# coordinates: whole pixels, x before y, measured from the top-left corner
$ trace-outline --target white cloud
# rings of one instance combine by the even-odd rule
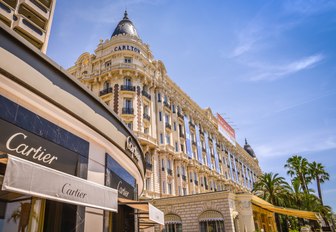
[[[287,136],[286,138],[272,142],[267,141],[267,144],[258,144],[253,147],[256,152],[257,156],[261,158],[281,156],[287,156],[295,154],[299,154],[307,152],[311,153],[325,150],[336,149],[336,137],[332,135],[325,131],[320,131],[322,132],[309,134],[307,133],[303,135],[297,136],[295,135],[291,136]]]
[[[312,68],[324,59],[324,55],[320,54],[316,54],[305,57],[304,57],[298,60],[295,60],[286,64],[280,65],[275,65],[277,66],[266,64],[259,64],[253,63],[247,64],[252,68],[256,69],[256,74],[249,78],[249,81],[272,81],[280,79],[304,70]]]

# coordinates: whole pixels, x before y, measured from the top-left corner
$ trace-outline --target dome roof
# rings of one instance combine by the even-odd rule
[[[254,159],[256,156],[253,150],[249,144],[247,143],[247,139],[245,139],[245,143],[244,148],[246,152],[250,154]]]
[[[132,22],[129,20],[128,16],[127,11],[125,11],[123,19],[119,22],[112,35],[111,38],[117,35],[121,35],[125,34],[134,36],[139,37],[137,33],[136,29]]]

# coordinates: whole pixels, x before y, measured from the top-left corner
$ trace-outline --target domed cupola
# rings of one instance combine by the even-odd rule
[[[256,158],[256,156],[253,150],[249,144],[248,145],[247,140],[245,137],[245,143],[244,148],[246,152],[254,158]]]
[[[122,35],[125,34],[137,37],[139,38],[135,27],[128,17],[127,11],[125,11],[123,19],[119,22],[112,35],[111,38],[118,35]]]

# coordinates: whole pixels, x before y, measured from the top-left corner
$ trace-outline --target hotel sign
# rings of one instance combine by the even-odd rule
[[[22,129],[6,121],[0,119],[0,126],[1,130],[0,137],[0,151],[5,152],[23,159],[54,169],[73,175],[75,175],[77,166],[78,158],[78,154],[49,141],[32,133]]]
[[[236,143],[235,132],[233,128],[217,113],[218,125],[218,130],[232,145],[236,146]]]
[[[77,177],[67,174],[18,158],[9,155],[8,161],[2,187],[2,190],[5,190],[15,192],[57,201],[72,204],[91,207],[116,212],[117,210],[117,201],[118,195],[116,189],[111,188]]]
[[[114,47],[113,51],[114,50],[115,52],[119,51],[128,50],[126,51],[131,51],[139,53],[142,53],[139,51],[141,50],[133,46],[129,45],[121,45]]]

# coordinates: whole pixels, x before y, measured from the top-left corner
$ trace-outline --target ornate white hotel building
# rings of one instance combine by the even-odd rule
[[[163,62],[155,59],[148,45],[141,40],[133,24],[126,13],[115,29],[110,39],[103,41],[101,40],[93,54],[85,52],[77,60],[74,66],[68,69],[69,73],[73,75],[89,89],[100,97],[103,102],[115,112],[134,133],[140,142],[146,161],[145,186],[142,199],[154,199],[172,196],[181,196],[209,192],[228,190],[232,192],[249,192],[261,171],[256,157],[251,147],[246,143],[243,149],[236,141],[234,130],[218,114],[214,115],[210,108],[203,109],[186,94],[168,75]]]

